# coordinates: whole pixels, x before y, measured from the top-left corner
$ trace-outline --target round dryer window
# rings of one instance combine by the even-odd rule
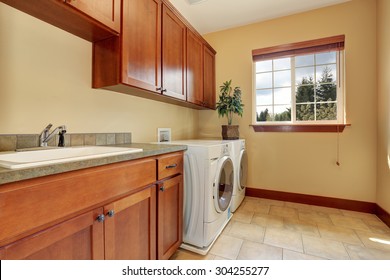
[[[234,170],[232,160],[228,157],[223,157],[219,166],[217,173],[216,182],[214,185],[214,204],[217,212],[222,212],[226,210],[229,206],[231,201],[233,189],[234,174]]]
[[[241,153],[240,160],[240,168],[238,176],[239,176],[239,187],[243,190],[247,184],[248,160],[247,154],[245,150],[244,149]]]

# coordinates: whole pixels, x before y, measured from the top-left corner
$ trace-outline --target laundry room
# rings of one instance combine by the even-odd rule
[[[38,0],[33,6],[29,1],[1,0],[0,5],[0,217],[0,260],[59,259],[172,260],[281,260],[390,260],[390,0],[331,0],[309,1],[143,0],[85,1]]]

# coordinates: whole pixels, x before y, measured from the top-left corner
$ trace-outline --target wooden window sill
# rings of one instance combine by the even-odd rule
[[[343,132],[345,127],[347,126],[351,126],[351,124],[312,124],[308,125],[302,124],[283,124],[277,125],[249,125],[252,126],[255,132],[333,132],[331,133]]]

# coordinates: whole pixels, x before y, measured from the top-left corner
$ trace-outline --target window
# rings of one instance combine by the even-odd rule
[[[254,65],[253,69],[254,75],[254,124],[265,124],[345,124],[343,79],[344,67],[344,58],[343,54],[344,44],[344,35],[322,39],[297,43],[252,51]]]

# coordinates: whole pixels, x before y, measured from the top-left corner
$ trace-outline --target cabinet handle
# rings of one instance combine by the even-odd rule
[[[162,91],[164,89],[161,87],[156,88],[157,91]]]
[[[161,92],[167,92],[167,89],[162,89]]]
[[[96,220],[99,222],[104,222],[105,218],[105,215],[103,214],[99,214],[101,215],[98,215]]]
[[[178,167],[177,166],[176,162],[175,164],[168,165],[167,164],[166,169],[170,169]]]
[[[161,186],[160,189],[160,191],[164,192],[165,191],[165,187],[163,186]]]
[[[113,217],[115,215],[115,211],[114,210],[110,210],[107,212],[107,216],[109,217]]]

